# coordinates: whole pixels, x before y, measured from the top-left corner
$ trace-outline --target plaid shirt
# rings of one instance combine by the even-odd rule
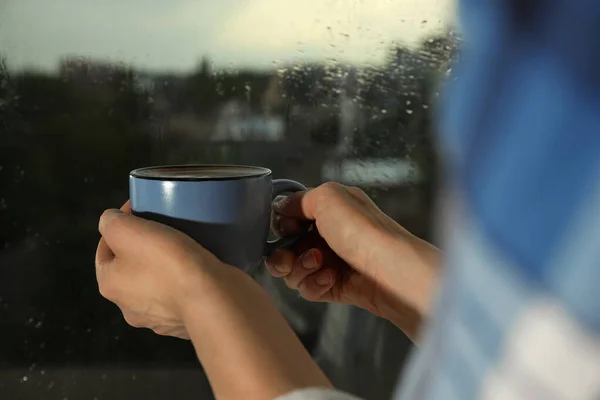
[[[449,163],[450,196],[444,209],[447,229],[447,275],[425,343],[399,388],[399,399],[529,399],[600,399],[600,2],[596,0],[464,0],[461,11],[466,42],[445,109],[442,140]]]
[[[442,143],[446,153],[449,191],[445,214],[447,261],[446,274],[435,312],[422,346],[413,356],[412,364],[398,386],[397,400],[537,399],[564,400],[600,399],[600,0],[463,0],[461,4],[462,25],[466,39],[452,85],[448,88],[442,124]],[[322,392],[304,398],[333,398]]]

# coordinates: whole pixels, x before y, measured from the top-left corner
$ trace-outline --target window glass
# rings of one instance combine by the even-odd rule
[[[267,166],[276,176],[294,179],[312,187],[329,180],[362,187],[384,211],[419,236],[429,239],[438,163],[433,140],[437,93],[458,48],[452,0],[175,0],[53,0],[10,0],[0,3],[0,397],[7,399],[132,399],[208,398],[210,391],[190,343],[127,327],[118,309],[98,295],[93,262],[98,238],[97,219],[105,208],[120,206],[128,197],[128,171],[140,166],[193,163],[223,163]],[[353,308],[307,303],[259,270],[254,277],[268,290],[303,341],[337,386],[370,399],[388,398],[410,345],[406,337],[388,323]]]

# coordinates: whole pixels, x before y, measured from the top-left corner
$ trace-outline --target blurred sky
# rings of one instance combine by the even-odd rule
[[[382,61],[392,40],[412,45],[429,34],[442,31],[454,18],[454,0],[160,0],[0,0],[0,53],[5,55],[11,68],[33,67],[47,69],[55,69],[62,55],[80,55],[126,62],[152,70],[165,69],[183,71],[194,67],[204,53],[219,66],[239,67],[244,66],[261,67],[303,59],[333,58],[340,61],[374,64]]]

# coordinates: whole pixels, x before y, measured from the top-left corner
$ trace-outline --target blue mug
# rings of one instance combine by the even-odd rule
[[[302,184],[289,180],[272,180],[272,172],[268,169],[260,167],[225,165],[178,165],[141,168],[132,171],[129,177],[131,209],[134,215],[168,225],[181,231],[191,237],[225,263],[249,271],[258,265],[263,258],[278,248],[290,246],[298,237],[283,238],[273,241],[267,241],[269,232],[272,200],[278,195],[307,190]]]

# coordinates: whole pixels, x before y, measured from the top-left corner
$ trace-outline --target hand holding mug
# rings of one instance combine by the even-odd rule
[[[412,337],[416,335],[422,318],[428,314],[441,254],[435,247],[411,234],[381,211],[362,190],[333,183],[327,183],[307,192],[300,192],[276,199],[273,205],[272,228],[282,236],[298,234],[305,221],[314,221],[316,229],[302,238],[290,249],[277,250],[267,261],[267,267],[273,276],[282,277],[290,288],[297,290],[305,298],[312,301],[334,302],[355,305],[390,320]]]
[[[303,185],[290,181],[271,182],[270,170],[248,167],[233,171],[203,167],[202,171],[171,166],[167,171],[148,171],[144,177],[131,175],[131,208],[129,202],[119,210],[107,210],[100,219],[99,227],[102,237],[96,254],[96,270],[100,293],[119,306],[127,322],[132,326],[149,328],[160,334],[191,339],[217,398],[240,398],[255,399],[274,398],[297,389],[312,387],[331,387],[329,381],[313,360],[266,293],[242,270],[258,262],[275,247],[283,246],[294,240],[285,240],[267,244],[272,194],[303,190]],[[204,245],[212,246],[211,253]]]
[[[189,339],[183,318],[187,305],[194,304],[194,299],[207,288],[206,277],[208,272],[216,268],[226,267],[210,253],[189,237],[178,231],[165,225],[135,217],[131,213],[129,201],[120,210],[112,209],[105,211],[99,220],[99,230],[102,236],[96,254],[96,273],[100,294],[119,306],[127,323],[134,327],[151,329],[157,334]]]
[[[288,180],[272,180],[270,170],[258,167],[189,165],[141,168],[130,173],[130,200],[119,210],[107,210],[100,219],[99,228],[103,237],[98,248],[96,260],[98,282],[102,295],[120,306],[128,323],[133,326],[152,328],[156,333],[186,338],[187,334],[183,320],[184,309],[203,293],[215,287],[215,277],[233,273],[231,265],[247,271],[258,264],[264,256],[276,249],[293,243],[294,238],[287,238],[267,243],[272,199],[278,194],[306,190],[301,184]],[[235,286],[234,280],[226,285]]]

